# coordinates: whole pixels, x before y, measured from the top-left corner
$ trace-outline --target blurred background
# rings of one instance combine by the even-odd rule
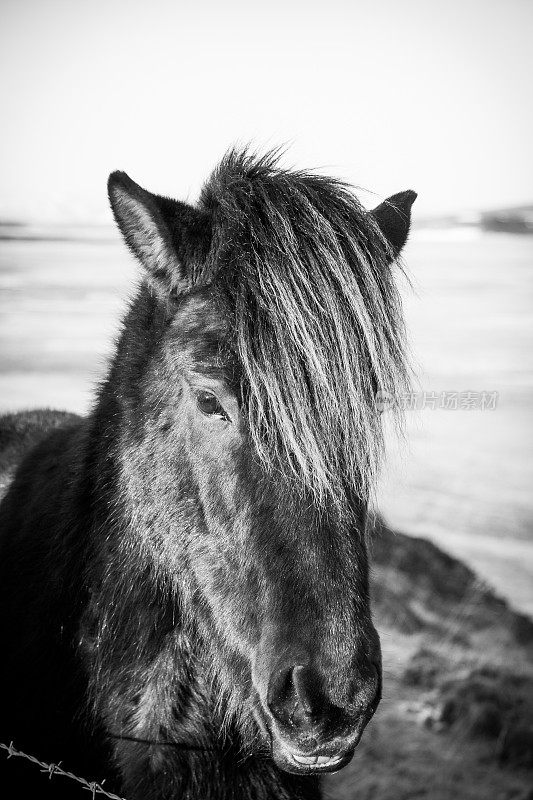
[[[259,150],[287,144],[284,164],[333,174],[352,183],[368,208],[402,189],[415,188],[414,228],[403,258],[413,285],[401,283],[415,373],[414,395],[406,398],[406,441],[392,441],[376,504],[391,528],[429,540],[463,561],[516,610],[533,614],[533,323],[533,107],[531,103],[533,4],[528,0],[381,1],[345,0],[254,3],[174,0],[92,0],[91,4],[58,0],[3,0],[0,11],[0,61],[3,78],[0,174],[0,412],[47,406],[85,413],[90,407],[94,384],[102,374],[138,270],[113,227],[105,190],[108,172],[121,168],[149,190],[191,201],[228,146],[250,143]],[[377,788],[370,798],[390,796]]]

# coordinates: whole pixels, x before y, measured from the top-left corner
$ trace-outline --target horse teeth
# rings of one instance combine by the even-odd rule
[[[326,765],[331,763],[335,763],[341,760],[341,756],[336,757],[322,756],[300,756],[293,754],[292,755],[293,760],[300,764],[305,765]]]
[[[317,763],[320,757],[316,756],[298,756],[293,753],[293,759],[298,763],[305,765],[313,765]]]
[[[318,756],[317,759],[317,763],[319,764],[323,764],[334,763],[341,760],[341,757]]]

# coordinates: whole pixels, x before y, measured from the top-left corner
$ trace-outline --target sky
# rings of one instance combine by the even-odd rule
[[[238,0],[79,0],[0,0],[0,70],[2,90],[0,140],[0,219],[110,221],[105,184],[110,170],[122,169],[151,191],[193,201],[212,168],[230,145],[250,143],[260,150],[286,144],[284,164],[333,174],[365,189],[360,198],[369,206],[402,189],[417,190],[419,215],[451,213],[533,201],[533,109],[530,86],[533,69],[533,2],[529,0],[320,0],[273,0],[261,3]]]

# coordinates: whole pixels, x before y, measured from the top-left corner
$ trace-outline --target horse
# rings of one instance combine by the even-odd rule
[[[316,173],[282,168],[279,153],[231,149],[215,169],[194,205],[151,193],[120,171],[109,175],[110,206],[122,236],[142,268],[108,371],[87,417],[49,411],[5,416],[0,432],[6,488],[0,511],[1,742],[57,766],[133,800],[203,799],[318,800],[322,775],[345,768],[380,700],[382,688],[380,642],[372,620],[368,585],[367,516],[384,445],[377,391],[396,397],[408,380],[404,324],[395,265],[408,237],[414,192],[405,190],[367,212],[348,183]],[[22,759],[2,759],[3,779],[41,798],[75,797],[81,786],[56,775],[50,781]]]

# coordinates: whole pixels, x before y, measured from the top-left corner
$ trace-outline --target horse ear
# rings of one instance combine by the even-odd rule
[[[115,171],[108,177],[108,194],[115,220],[128,246],[144,267],[152,283],[158,291],[166,295],[184,293],[193,286],[194,262],[199,253],[200,245],[206,243],[207,223],[205,214],[184,203],[150,193],[137,184],[125,172]]]
[[[409,233],[411,218],[411,208],[418,194],[410,189],[391,196],[371,212],[382,233],[389,243],[392,249],[394,260],[398,257],[406,242]]]

